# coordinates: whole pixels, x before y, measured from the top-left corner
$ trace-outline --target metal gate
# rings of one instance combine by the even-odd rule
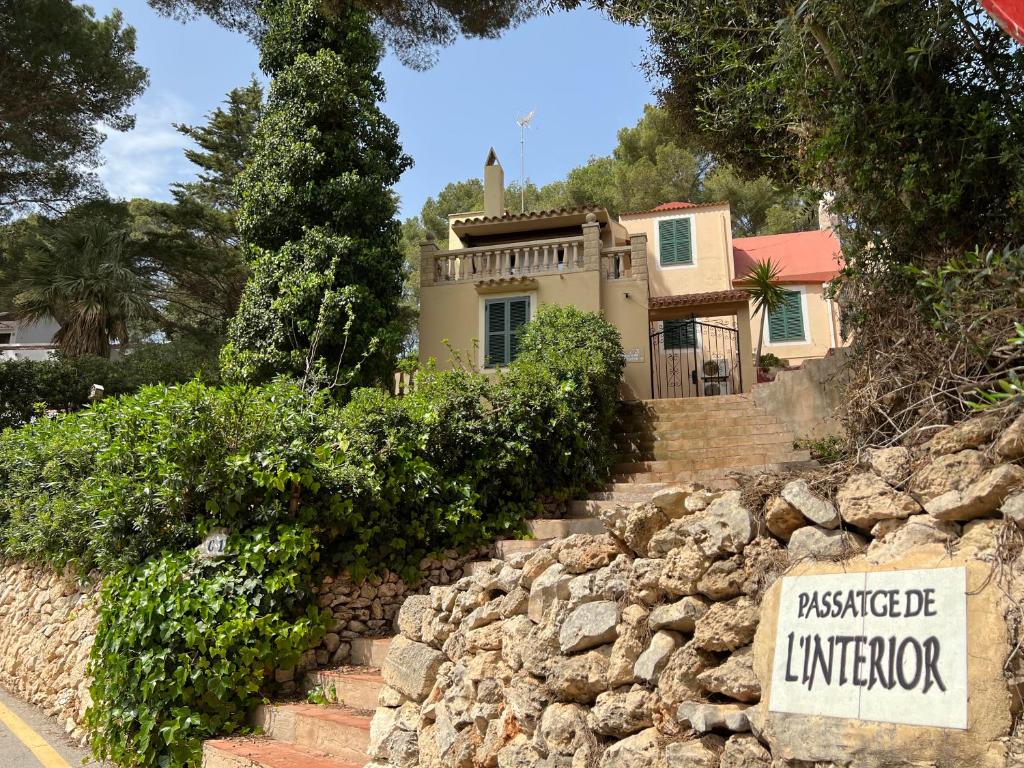
[[[743,392],[743,385],[739,354],[738,332],[734,321],[704,322],[691,318],[653,322],[650,335],[652,392],[654,398],[678,398],[726,395]]]

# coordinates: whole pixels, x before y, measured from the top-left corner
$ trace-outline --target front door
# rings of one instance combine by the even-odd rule
[[[734,318],[702,321],[692,317],[652,322],[650,337],[652,390],[654,398],[674,398],[715,396],[739,393],[744,390],[739,363],[738,332]]]

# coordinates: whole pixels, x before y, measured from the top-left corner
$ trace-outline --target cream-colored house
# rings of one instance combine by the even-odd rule
[[[732,239],[729,203],[667,203],[649,211],[626,213],[614,220],[604,208],[590,207],[512,214],[505,209],[503,171],[492,149],[484,169],[485,210],[449,215],[449,250],[442,251],[430,240],[421,247],[420,359],[448,366],[458,357],[483,370],[494,370],[514,359],[517,330],[544,304],[572,305],[600,313],[620,330],[627,360],[622,393],[628,399],[719,395],[748,391],[756,381],[753,352],[759,325],[741,283],[751,255],[770,251],[775,262],[786,263],[787,245],[769,238]],[[792,299],[777,317],[771,317],[764,350],[795,362],[824,355],[838,342],[832,333],[836,314],[820,289],[827,278],[793,266]],[[832,233],[810,233],[819,237],[814,243],[801,241],[802,266],[808,249],[821,257],[810,260],[820,266],[839,253]]]

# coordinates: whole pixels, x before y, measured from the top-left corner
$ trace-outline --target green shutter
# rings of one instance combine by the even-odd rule
[[[804,322],[802,312],[802,300],[801,293],[797,291],[784,290],[784,303],[769,315],[768,321],[770,342],[805,341]]]
[[[530,320],[530,300],[527,296],[507,299],[496,299],[485,301],[485,367],[490,368],[509,364],[518,354],[518,330]]]
[[[692,217],[681,218],[659,221],[659,258],[661,266],[687,265],[693,263],[692,224]]]
[[[694,320],[668,320],[663,322],[664,340],[664,348],[668,350],[681,349],[692,349],[696,347],[696,326]]]

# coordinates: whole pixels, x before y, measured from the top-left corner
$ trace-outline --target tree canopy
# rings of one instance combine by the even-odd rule
[[[135,33],[118,11],[99,19],[90,7],[65,0],[5,0],[0,19],[0,148],[0,220],[29,209],[62,210],[83,199],[99,194],[99,184],[91,170],[100,164],[99,149],[104,139],[103,126],[122,131],[132,127],[135,119],[127,110],[147,84],[146,70],[135,62]]]

